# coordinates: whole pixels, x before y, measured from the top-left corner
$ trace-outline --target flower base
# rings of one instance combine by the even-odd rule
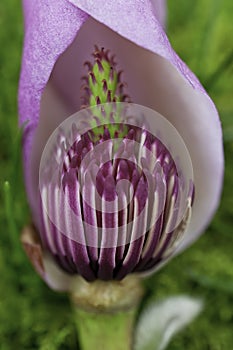
[[[81,350],[128,350],[132,349],[133,343],[133,329],[136,315],[139,303],[142,297],[143,293],[139,278],[134,276],[129,276],[122,281],[116,281],[106,282],[98,280],[92,283],[89,283],[82,279],[76,280],[75,285],[72,289],[71,300],[74,307],[75,323],[76,323],[80,346]]]

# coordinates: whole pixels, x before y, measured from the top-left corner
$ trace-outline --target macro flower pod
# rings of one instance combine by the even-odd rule
[[[38,178],[40,157],[48,135],[60,122],[80,108],[78,93],[82,74],[82,65],[97,42],[99,46],[107,47],[116,54],[119,65],[123,70],[129,93],[134,102],[154,109],[167,118],[175,127],[183,138],[191,157],[194,171],[195,187],[195,199],[191,222],[181,249],[185,248],[201,234],[209,222],[218,204],[221,189],[223,168],[223,157],[221,129],[217,112],[212,102],[195,76],[179,58],[173,50],[158,19],[159,15],[152,1],[120,1],[97,3],[93,1],[44,1],[33,2],[24,0],[25,24],[25,39],[19,95],[20,124],[27,122],[24,131],[24,156],[26,185],[34,220],[36,224],[39,216],[38,193]]]

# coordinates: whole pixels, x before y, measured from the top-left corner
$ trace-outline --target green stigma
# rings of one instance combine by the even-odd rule
[[[99,49],[96,45],[95,50],[93,54],[94,62],[87,61],[83,64],[89,69],[87,75],[82,78],[85,82],[82,88],[84,92],[82,97],[83,103],[82,107],[87,108],[101,104],[119,102],[129,102],[129,96],[124,93],[125,85],[121,80],[122,71],[117,69],[117,65],[115,61],[114,56],[110,56],[109,51],[103,48]],[[114,115],[114,123],[112,120],[111,107],[105,109],[106,114],[103,116],[100,111],[97,116],[100,122],[105,124],[105,128],[107,127],[112,138],[119,134],[119,125],[115,124],[116,123],[120,123],[120,106],[117,104],[117,111]],[[120,136],[125,136],[127,130],[120,130]],[[94,119],[91,127],[96,129],[97,124]],[[100,135],[101,134],[103,126],[98,129]]]

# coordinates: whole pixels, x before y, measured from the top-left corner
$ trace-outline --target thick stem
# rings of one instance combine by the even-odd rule
[[[74,307],[75,322],[76,324],[81,350],[132,350],[133,338],[133,328],[138,305],[142,297],[143,293],[139,278],[134,276],[129,276],[122,281],[114,281],[106,282],[97,280],[96,282],[88,283],[81,278],[72,286],[71,300]]]
[[[132,350],[132,340],[134,320],[135,317],[136,307],[135,310],[130,310],[118,312],[110,313],[109,314],[100,312],[98,313],[91,312],[79,309],[76,309],[75,314],[77,328],[79,340],[80,348],[83,350]]]

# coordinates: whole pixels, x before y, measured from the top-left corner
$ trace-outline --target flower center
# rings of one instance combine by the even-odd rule
[[[85,108],[63,122],[49,140],[42,157],[40,169],[40,181],[42,220],[42,239],[45,245],[56,257],[63,268],[70,272],[79,272],[86,280],[103,279],[123,279],[128,273],[148,270],[169,257],[181,242],[190,219],[194,190],[192,178],[192,166],[186,147],[176,130],[167,120],[157,113],[145,107],[123,102],[127,98],[123,91],[125,85],[120,82],[120,73],[116,69],[116,63],[106,50],[96,48],[94,55],[95,63],[85,62],[89,70],[88,75],[83,78],[85,82],[83,100]]]

